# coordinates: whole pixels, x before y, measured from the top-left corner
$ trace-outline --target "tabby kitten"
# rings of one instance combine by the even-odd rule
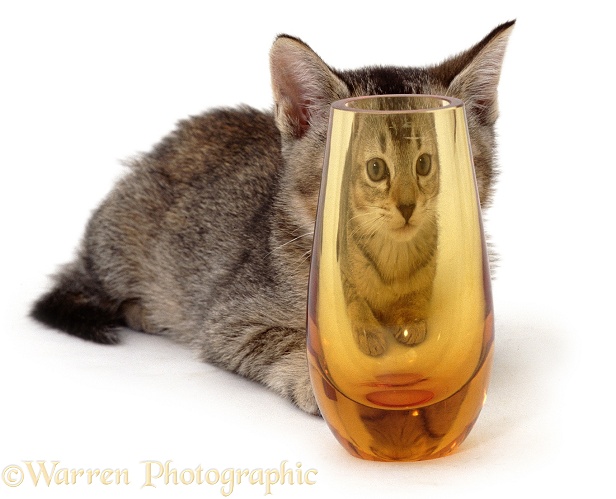
[[[346,209],[342,210],[340,229],[340,261],[347,307],[358,346],[365,354],[378,357],[386,351],[388,332],[400,343],[414,346],[425,339],[427,332],[426,322],[436,268],[436,254],[438,231],[435,205],[439,187],[439,165],[434,125],[429,116],[415,116],[412,123],[399,116],[391,116],[386,120],[366,118],[355,122],[345,170],[349,172],[348,192],[344,193]]]
[[[497,117],[497,88],[505,47],[514,22],[499,25],[478,44],[439,65],[423,68],[371,67],[343,72],[329,67],[303,41],[284,35],[275,39],[270,56],[275,107],[272,113],[246,107],[213,110],[183,121],[150,152],[133,161],[131,167],[91,217],[76,259],[56,274],[53,288],[34,304],[32,316],[49,325],[85,339],[107,344],[118,342],[118,329],[125,326],[148,333],[161,334],[191,346],[203,360],[261,382],[309,413],[318,413],[308,376],[305,333],[307,284],[316,206],[321,176],[330,103],[337,99],[370,94],[425,93],[455,96],[465,101],[480,194],[484,207],[490,199],[494,174],[494,124]]]

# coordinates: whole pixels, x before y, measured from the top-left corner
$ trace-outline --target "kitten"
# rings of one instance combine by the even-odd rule
[[[439,164],[434,125],[429,116],[414,116],[412,123],[400,115],[388,117],[386,121],[370,117],[355,121],[349,148],[345,173],[349,173],[348,190],[342,196],[345,201],[341,216],[339,256],[348,311],[358,346],[365,354],[378,357],[386,351],[388,332],[399,342],[410,346],[422,343],[427,333],[426,322],[436,267],[436,253],[438,234],[435,205],[439,187]]]
[[[335,100],[359,95],[397,93],[425,93],[455,96],[465,100],[481,201],[485,207],[490,200],[494,175],[494,125],[497,115],[497,85],[507,40],[514,22],[499,25],[476,46],[436,66],[423,68],[371,67],[350,71],[330,69],[302,40],[282,35],[275,40],[270,55],[275,111],[263,112],[247,107],[213,110],[183,121],[150,152],[132,162],[131,169],[118,183],[89,220],[77,257],[56,275],[54,287],[35,303],[31,315],[46,324],[88,340],[109,344],[118,342],[117,328],[125,326],[148,333],[162,334],[193,347],[203,360],[263,383],[307,412],[318,413],[308,374],[306,354],[306,296],[314,220],[321,175],[330,104]]]

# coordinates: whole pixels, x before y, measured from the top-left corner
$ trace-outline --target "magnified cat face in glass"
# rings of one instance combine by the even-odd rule
[[[390,337],[405,345],[416,345],[422,342],[428,333],[426,322],[436,268],[438,233],[436,201],[439,190],[439,160],[433,116],[428,115],[390,114],[386,117],[364,118],[354,122],[351,140],[346,159],[345,172],[347,179],[341,201],[343,205],[339,228],[339,258],[343,279],[343,287],[356,342],[361,351],[371,356],[380,356],[385,352]]]

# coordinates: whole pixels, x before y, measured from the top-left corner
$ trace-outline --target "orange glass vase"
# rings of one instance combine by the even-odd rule
[[[418,95],[391,95],[345,99],[332,105],[322,184],[317,214],[309,287],[307,332],[309,367],[313,387],[321,413],[338,441],[352,454],[360,458],[385,461],[429,459],[449,454],[466,438],[479,414],[486,396],[493,351],[493,313],[487,256],[463,102],[449,97]]]

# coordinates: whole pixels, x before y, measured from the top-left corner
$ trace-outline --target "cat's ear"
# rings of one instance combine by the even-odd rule
[[[493,125],[498,115],[497,90],[500,77],[501,69],[507,43],[516,21],[510,21],[499,26],[493,30],[480,42],[468,50],[446,61],[439,66],[433,68],[448,88],[448,94],[459,98],[464,101],[468,114],[478,119],[479,123],[483,125]]]
[[[327,124],[331,102],[349,96],[349,90],[345,84],[322,60],[310,47],[298,39],[287,35],[280,35],[275,41],[270,52],[271,75],[277,125],[284,137],[302,138],[314,123]]]

